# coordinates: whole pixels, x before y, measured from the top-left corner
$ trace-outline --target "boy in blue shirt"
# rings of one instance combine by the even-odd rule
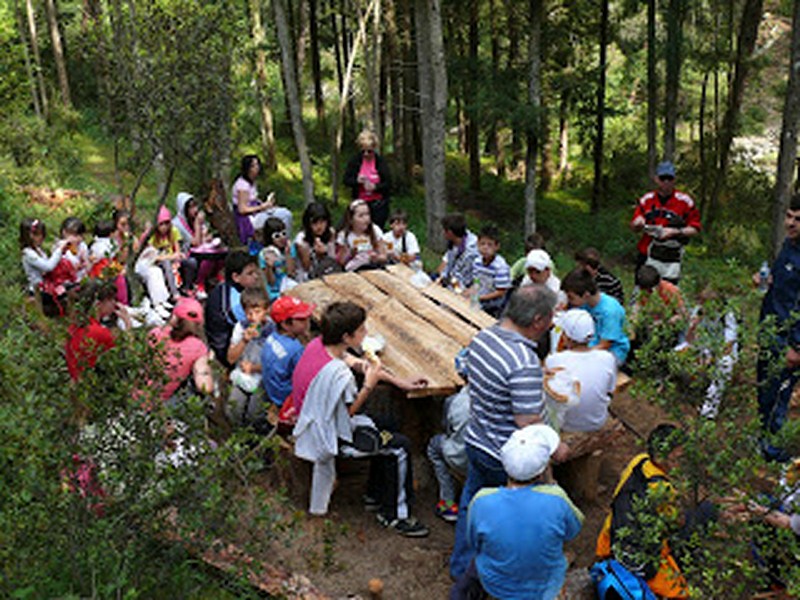
[[[272,304],[270,316],[276,327],[275,331],[268,336],[261,355],[263,385],[270,401],[280,408],[292,391],[292,376],[296,365],[304,351],[304,344],[297,338],[307,338],[309,331],[310,318],[316,306],[307,304],[292,296],[282,296]]]
[[[610,351],[616,358],[618,367],[624,363],[630,349],[630,342],[625,332],[625,310],[616,299],[598,290],[594,277],[585,269],[579,267],[570,272],[561,283],[561,289],[566,294],[570,308],[582,308],[591,314],[595,321],[596,329],[595,335],[588,346]]]

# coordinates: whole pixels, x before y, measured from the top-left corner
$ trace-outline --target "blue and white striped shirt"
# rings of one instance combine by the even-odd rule
[[[473,270],[473,275],[478,286],[478,295],[481,296],[500,290],[507,290],[512,287],[510,273],[510,269],[505,259],[497,254],[487,266],[484,262],[483,257],[479,255],[474,261]],[[487,309],[502,306],[504,302],[504,298],[502,296],[486,302],[482,302],[482,308]]]
[[[465,442],[485,452],[499,461],[501,447],[518,427],[514,419],[515,415],[542,413],[544,408],[543,385],[543,375],[539,360],[535,353],[536,343],[515,332],[496,325],[478,332],[469,347],[468,370],[471,404],[470,420],[467,426]]]

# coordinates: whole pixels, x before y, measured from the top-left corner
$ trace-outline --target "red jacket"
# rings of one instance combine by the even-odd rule
[[[700,213],[693,200],[688,194],[675,190],[666,202],[662,202],[655,191],[648,192],[638,200],[632,221],[640,216],[644,217],[646,225],[655,225],[669,227],[692,227],[701,230]],[[652,237],[644,233],[637,246],[638,251],[642,254],[647,254]]]

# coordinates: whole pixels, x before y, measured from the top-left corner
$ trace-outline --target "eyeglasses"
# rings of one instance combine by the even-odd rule
[[[272,232],[271,236],[273,240],[277,239],[284,238],[288,235],[287,234],[286,230],[282,230],[280,231],[276,231]]]
[[[674,176],[668,175],[661,175],[663,176],[658,176],[658,178],[659,180],[664,182],[668,181],[672,181],[676,178]]]

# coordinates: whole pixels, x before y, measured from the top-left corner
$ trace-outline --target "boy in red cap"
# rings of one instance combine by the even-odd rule
[[[280,408],[292,391],[292,376],[296,365],[303,353],[304,345],[298,338],[308,339],[310,318],[316,305],[307,304],[292,296],[282,296],[272,304],[270,316],[276,326],[276,330],[268,336],[261,355],[262,373],[262,383],[270,401]]]

